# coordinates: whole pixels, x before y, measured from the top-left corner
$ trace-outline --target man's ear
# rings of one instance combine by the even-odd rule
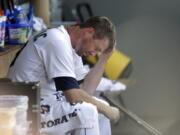
[[[94,28],[92,27],[87,27],[89,28],[85,28],[85,32],[87,35],[88,36],[93,36],[95,31],[94,32]]]
[[[87,30],[89,33],[94,33],[94,28],[92,27],[88,27]]]

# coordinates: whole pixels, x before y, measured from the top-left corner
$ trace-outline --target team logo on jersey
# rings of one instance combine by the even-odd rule
[[[48,122],[41,122],[41,128],[48,128],[56,126],[60,124],[68,122],[68,121],[74,117],[78,116],[77,115],[77,111],[79,111],[79,109],[75,109],[73,112],[68,114],[56,119],[47,121]]]
[[[41,105],[41,114],[45,114],[50,112],[50,106],[48,105]]]
[[[64,98],[64,93],[63,93],[58,92],[54,94],[56,97],[57,102],[58,101],[62,101]]]

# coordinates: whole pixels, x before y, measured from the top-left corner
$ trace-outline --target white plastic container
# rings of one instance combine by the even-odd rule
[[[13,131],[16,124],[16,108],[0,108],[0,135],[13,135]]]
[[[13,128],[9,127],[0,127],[0,135],[14,135],[13,130]]]
[[[30,121],[25,121],[27,122],[23,124],[25,125],[16,125],[13,132],[13,135],[27,135],[30,128],[30,124],[32,124],[32,122]]]
[[[0,127],[13,127],[16,123],[16,116],[15,118],[16,114],[16,108],[0,108]]]
[[[23,123],[27,121],[27,116],[28,102],[28,98],[27,96],[23,96],[9,95],[2,95],[4,96],[0,96],[0,108],[6,107],[7,108],[16,108],[16,114],[15,116],[16,120],[16,124],[18,125],[25,124]]]

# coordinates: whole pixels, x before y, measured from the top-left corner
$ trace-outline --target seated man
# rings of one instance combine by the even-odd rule
[[[108,18],[104,17],[92,17],[82,24],[78,25],[62,26],[56,28],[48,29],[32,37],[29,41],[17,54],[10,66],[8,76],[13,81],[40,82],[41,94],[41,133],[53,135],[65,135],[69,133],[76,135],[100,135],[99,131],[98,112],[101,113],[111,120],[114,121],[118,120],[120,116],[119,110],[115,107],[109,106],[94,98],[92,96],[98,84],[103,73],[104,67],[107,60],[112,54],[115,44],[115,30],[114,26]],[[81,56],[94,55],[98,52],[102,52],[102,55],[95,67],[86,77],[80,89],[77,81],[76,73],[83,68]]]

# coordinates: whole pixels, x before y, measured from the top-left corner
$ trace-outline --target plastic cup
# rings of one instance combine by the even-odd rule
[[[15,118],[16,112],[16,108],[0,108],[0,127],[13,127],[15,125],[16,121],[16,116]]]
[[[17,125],[15,126],[13,135],[27,135],[30,128],[30,124],[32,124],[32,122],[31,121],[27,121],[22,125]]]
[[[11,95],[1,95],[0,98],[0,107],[7,107],[5,108],[10,107],[16,107],[26,109],[28,108],[28,97],[27,96],[23,96]]]
[[[0,135],[13,135],[13,128],[11,127],[0,127]]]
[[[27,96],[23,96],[9,95],[2,95],[4,96],[0,96],[0,108],[4,107],[5,108],[16,108],[16,112],[15,116],[16,120],[16,124],[20,124],[24,122],[26,122],[27,118],[28,101],[28,97]]]

